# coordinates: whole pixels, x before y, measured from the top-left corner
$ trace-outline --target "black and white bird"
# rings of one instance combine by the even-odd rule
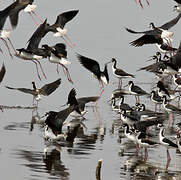
[[[70,74],[67,67],[65,66],[71,64],[71,62],[67,60],[67,54],[66,45],[63,43],[59,43],[55,44],[56,45],[50,47],[50,46],[46,44],[42,45],[42,47],[46,50],[48,55],[48,59],[50,63],[54,63],[57,64],[57,73],[59,73],[58,65],[61,65],[63,68],[63,70],[69,82],[73,83],[72,78],[71,80]]]
[[[67,106],[68,105],[72,106],[73,105],[77,107],[75,107],[75,111],[73,111],[70,115],[77,118],[81,118],[85,115],[87,111],[85,109],[85,105],[90,102],[97,102],[100,97],[98,96],[92,96],[88,97],[76,98],[76,90],[73,88],[70,92],[68,96]]]
[[[98,80],[101,87],[100,96],[101,96],[104,90],[104,85],[108,85],[109,83],[109,76],[107,68],[107,63],[105,64],[104,71],[102,71],[100,70],[100,66],[98,62],[97,61],[87,57],[83,56],[79,54],[77,54],[77,57],[80,62],[83,66],[84,67],[88,70],[93,73],[93,74]]]
[[[164,124],[158,124],[158,128],[160,128],[159,136],[159,140],[161,144],[167,148],[167,166],[166,170],[168,167],[168,165],[171,159],[169,152],[169,148],[178,148],[178,145],[173,142],[167,138],[166,138],[164,134],[165,130],[164,126],[162,125]]]
[[[33,88],[34,89],[22,88],[15,88],[7,86],[4,86],[7,88],[13,90],[19,90],[19,91],[33,95],[33,103],[34,105],[34,100],[36,100],[37,102],[37,106],[38,104],[39,99],[40,101],[41,99],[41,95],[45,96],[49,96],[51,94],[58,88],[61,83],[61,79],[57,79],[57,80],[51,83],[47,84],[46,84],[42,87],[39,89],[36,87],[35,82],[32,82]]]
[[[169,113],[176,113],[181,114],[181,109],[180,109],[177,107],[173,105],[168,103],[166,96],[162,96],[164,97],[161,99],[163,99],[163,103],[162,104],[165,110]]]
[[[125,123],[129,125],[133,125],[135,123],[140,120],[140,118],[139,120],[136,116],[128,114],[127,112],[126,114],[126,110],[123,109],[119,111],[121,120],[124,122],[122,123]]]
[[[16,56],[24,60],[29,60],[34,63],[35,63],[36,67],[36,70],[39,78],[41,81],[41,78],[39,74],[38,67],[37,63],[38,63],[40,67],[45,78],[46,78],[46,76],[44,72],[41,64],[39,60],[43,59],[48,57],[48,55],[47,51],[43,48],[39,48],[39,43],[40,45],[41,39],[45,36],[46,32],[46,29],[48,25],[47,22],[47,20],[45,20],[36,30],[28,41],[29,42],[27,48],[25,48],[17,49],[18,53],[17,51]]]
[[[170,21],[159,27],[154,27],[156,26],[152,23],[150,23],[152,30],[145,31],[139,32],[134,31],[130,29],[126,28],[127,31],[131,33],[138,34],[144,34],[144,35],[134,41],[133,40],[130,44],[136,47],[138,47],[142,46],[146,44],[156,44],[160,45],[164,43],[168,43],[166,44],[170,45],[170,40],[174,33],[172,32],[167,31],[174,26],[176,24],[177,24],[181,17],[181,15],[179,12],[178,16]]]
[[[145,138],[142,138],[142,132],[138,132],[136,136],[137,142],[141,148],[142,147],[145,148],[145,159],[146,161],[148,157],[148,153],[147,148],[153,148],[159,145],[159,143]]]
[[[178,4],[174,6],[174,11],[178,11],[176,12],[181,13],[181,0],[173,0]]]
[[[176,140],[176,142],[178,146],[178,148],[181,154],[181,138],[180,133],[177,133]]]
[[[73,112],[75,107],[73,106],[69,106],[69,107],[65,109],[58,112],[54,111],[50,111],[45,114],[47,117],[45,121],[46,126],[45,127],[45,139],[51,141],[69,141],[70,143],[70,139],[67,139],[67,137],[72,137],[73,136],[74,138],[71,139],[74,139],[76,135],[75,133],[74,136],[70,134],[67,136],[67,135],[62,133],[62,127],[66,120],[70,114],[72,112]],[[77,129],[75,129],[76,131],[79,126],[74,127]],[[69,133],[74,132],[72,131],[68,131]]]
[[[148,95],[150,95],[148,93],[138,86],[134,85],[133,81],[129,81],[128,83],[129,84],[125,86],[129,86],[129,90],[130,94],[135,95],[136,101],[137,102],[139,102],[139,96]]]
[[[111,61],[112,63],[112,67],[113,75],[117,77],[118,79],[119,77],[119,83],[118,88],[121,88],[122,86],[122,79],[125,78],[134,78],[135,76],[126,72],[125,71],[121,69],[116,67],[117,63],[117,60],[114,58],[113,57]]]
[[[163,101],[163,99],[159,96],[157,92],[153,90],[152,92],[151,90],[151,97],[150,98],[153,103],[155,103],[155,113],[157,109],[157,105],[160,104],[161,105]]]
[[[67,45],[69,45],[71,48],[76,45],[73,43],[72,42],[67,35],[67,29],[64,28],[66,24],[70,21],[78,14],[79,10],[72,10],[70,11],[64,12],[58,15],[56,20],[54,24],[50,25],[47,29],[48,33],[49,31],[53,32],[55,37],[59,37],[63,38],[63,39]]]
[[[162,81],[158,81],[157,85],[158,91],[158,95],[161,97],[166,96],[168,98],[172,97],[171,96],[168,90],[165,86],[163,82]]]

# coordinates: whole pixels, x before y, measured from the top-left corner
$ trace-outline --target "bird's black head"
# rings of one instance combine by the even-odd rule
[[[133,85],[134,84],[133,81],[129,81],[128,84],[129,85]]]
[[[173,7],[173,11],[177,11],[178,7],[178,5],[176,5]]]
[[[114,58],[113,57],[111,61],[113,62],[116,62],[116,59]]]
[[[161,56],[161,54],[158,50],[156,53],[156,56]]]
[[[152,21],[149,25],[149,26],[151,29],[155,29],[155,26],[153,22]]]
[[[165,88],[165,87],[162,81],[158,81],[157,86],[159,88]]]
[[[36,82],[32,82],[33,88],[35,91],[37,89],[35,83]]]
[[[162,124],[158,124],[157,127],[160,128],[164,127],[164,125]]]

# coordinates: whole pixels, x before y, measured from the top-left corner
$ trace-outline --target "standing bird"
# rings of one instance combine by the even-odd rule
[[[56,21],[53,25],[49,26],[49,31],[53,32],[55,37],[62,37],[65,42],[71,47],[74,46],[74,45],[68,37],[67,34],[67,29],[64,28],[64,26],[76,16],[79,11],[80,10],[72,10],[70,11],[69,11],[62,13],[58,15]],[[71,44],[68,43],[70,42]]]
[[[173,35],[173,32],[171,32],[167,31],[174,26],[176,24],[177,24],[181,17],[181,12],[178,16],[170,21],[159,27],[154,27],[156,26],[152,23],[150,23],[152,30],[147,31],[137,32],[127,28],[126,29],[128,32],[136,34],[144,34],[144,35],[134,41],[133,40],[130,44],[136,47],[138,47],[142,46],[146,44],[156,44],[160,45],[166,42],[167,42],[168,45],[170,45],[170,39]]]
[[[46,50],[43,48],[38,48],[39,45],[41,40],[46,34],[46,29],[48,25],[47,22],[47,20],[45,20],[36,30],[28,41],[29,43],[26,49],[25,48],[17,49],[18,53],[15,55],[18,57],[25,60],[29,60],[34,63],[35,63],[36,67],[36,70],[39,78],[41,81],[40,73],[39,75],[38,67],[37,63],[38,63],[40,67],[45,78],[46,78],[46,76],[43,70],[41,63],[38,61],[44,58],[47,58],[48,54]]]
[[[167,148],[167,162],[166,169],[167,170],[169,164],[171,159],[169,152],[168,148],[169,149],[170,148],[178,148],[178,145],[173,142],[164,136],[165,129],[163,125],[164,124],[158,124],[158,128],[160,128],[159,136],[159,140],[161,144]]]
[[[72,78],[71,80],[70,74],[67,67],[65,65],[71,64],[69,63],[71,62],[67,60],[67,54],[66,45],[62,43],[57,43],[56,45],[51,47],[46,44],[41,46],[47,51],[48,57],[49,62],[57,64],[57,73],[59,73],[58,66],[59,65],[61,65],[63,68],[63,70],[69,82],[73,83]]]
[[[107,67],[107,62],[105,65],[104,71],[102,71],[100,70],[100,66],[98,62],[94,60],[87,57],[83,56],[79,54],[77,54],[77,58],[78,58],[80,62],[83,66],[84,67],[93,73],[93,74],[98,80],[101,87],[100,90],[100,96],[101,96],[104,90],[104,84],[107,85],[108,85],[109,81],[109,77]]]
[[[61,83],[61,79],[59,79],[51,83],[47,84],[46,84],[42,87],[39,89],[36,87],[35,82],[32,82],[33,88],[34,89],[20,88],[14,88],[7,86],[5,86],[6,88],[14,90],[19,90],[19,91],[33,95],[33,103],[34,105],[34,100],[36,100],[37,101],[37,105],[38,107],[38,102],[40,99],[41,101],[41,95],[48,96],[54,92],[59,86]]]
[[[114,75],[118,78],[119,78],[119,83],[118,88],[121,88],[122,86],[122,79],[125,78],[130,78],[130,77],[134,78],[135,76],[126,72],[123,70],[116,67],[117,61],[115,58],[112,58],[111,62],[113,63],[112,66],[112,70]]]
[[[157,85],[158,91],[158,95],[161,97],[165,96],[169,98],[172,96],[169,94],[169,92],[162,81],[158,81]]]
[[[137,104],[139,101],[139,96],[148,95],[148,93],[138,86],[134,85],[133,81],[129,81],[127,85],[124,87],[129,86],[129,90],[130,94],[135,95],[136,101]]]

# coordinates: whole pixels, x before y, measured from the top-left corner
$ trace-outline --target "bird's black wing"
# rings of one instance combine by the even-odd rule
[[[69,11],[59,14],[61,15],[58,15],[55,23],[57,26],[62,28],[63,29],[66,23],[73,19],[77,14],[79,11],[80,10],[71,10],[73,11]]]
[[[78,105],[78,104],[77,100],[75,96],[76,96],[76,91],[73,87],[73,89],[70,90],[72,91],[70,91],[68,96],[68,100],[67,104],[71,105],[70,106],[74,105]]]
[[[181,41],[178,49],[175,55],[172,57],[171,56],[171,60],[170,58],[171,62],[179,68],[181,68]]]
[[[36,94],[35,90],[24,88],[13,88],[8,86],[4,86],[7,88],[13,90],[18,90],[22,92],[34,95],[36,95]]]
[[[77,54],[77,57],[82,65],[87,69],[97,76],[98,75],[100,71],[100,67],[98,62],[92,59],[86,57],[79,54]]]
[[[176,24],[177,24],[181,17],[181,13],[180,12],[177,16],[177,17],[166,23],[160,27],[159,28],[166,30],[170,29],[171,28]]]
[[[3,10],[1,11],[0,12],[0,30],[2,30],[6,21],[7,17],[9,16],[11,12],[16,6],[17,2],[14,2],[11,4]]]
[[[3,65],[0,72],[0,83],[1,83],[3,79],[6,72],[5,66],[3,62]]]
[[[181,4],[181,0],[173,0],[179,4]]]
[[[86,102],[87,103],[91,102],[95,102],[101,97],[97,96],[92,96],[90,97],[86,97],[78,98],[77,101],[81,110],[84,110]]]
[[[40,93],[46,96],[50,95],[52,93],[58,88],[61,83],[61,78],[59,78],[59,79],[51,83],[45,85],[40,89]]]
[[[151,35],[144,35],[139,38],[129,43],[133,46],[138,47],[142,46],[146,44],[153,44],[158,43],[156,44],[160,44],[164,41],[160,38],[162,37]]]
[[[33,51],[31,50],[37,49],[41,40],[45,35],[47,33],[46,29],[47,23],[47,18],[36,30],[28,41],[29,43],[27,49],[28,50]]]

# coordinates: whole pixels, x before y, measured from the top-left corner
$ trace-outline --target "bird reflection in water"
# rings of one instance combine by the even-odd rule
[[[61,159],[61,146],[57,145],[59,144],[54,145],[50,144],[52,145],[47,146],[44,148],[43,161],[45,164],[45,166],[48,172],[52,175],[56,176],[60,176],[62,180],[70,179],[69,178],[69,174],[68,170],[63,163]]]

